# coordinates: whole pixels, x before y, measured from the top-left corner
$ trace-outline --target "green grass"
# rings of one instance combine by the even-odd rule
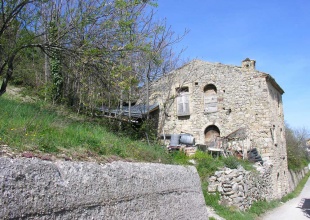
[[[32,103],[28,103],[12,100],[4,97],[0,97],[0,103],[1,109],[0,122],[1,126],[0,131],[0,144],[6,144],[16,151],[29,151],[55,154],[64,153],[82,156],[88,155],[99,156],[116,156],[137,161],[143,161],[169,163],[173,163],[173,157],[165,152],[167,151],[158,145],[149,146],[146,142],[134,140],[128,136],[118,133],[110,132],[107,123],[105,127],[105,118],[100,121],[102,125],[85,117],[78,117],[73,113],[69,114],[68,112],[61,114],[56,113],[55,108],[47,105],[41,102]]]

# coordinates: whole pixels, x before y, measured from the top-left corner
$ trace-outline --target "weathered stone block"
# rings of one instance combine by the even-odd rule
[[[213,193],[217,191],[217,185],[213,184],[209,185],[208,186],[208,192]]]
[[[212,176],[209,178],[209,182],[214,182],[217,178],[218,177]]]
[[[131,220],[142,219],[208,219],[204,200],[201,189],[200,180],[195,168],[191,166],[185,167],[159,164],[114,162],[102,165],[94,163],[73,162],[61,161],[53,162],[36,159],[18,159],[0,158],[0,219],[31,219],[44,220],[53,219],[57,220],[76,219],[127,219]]]
[[[233,181],[238,182],[242,181],[243,179],[243,175],[239,175],[239,176],[236,177],[238,178],[234,178]]]
[[[232,190],[236,192],[240,191],[239,190],[239,186],[238,183],[234,183],[232,187]]]
[[[227,175],[229,174],[232,173],[233,170],[229,169],[227,169],[223,172]]]

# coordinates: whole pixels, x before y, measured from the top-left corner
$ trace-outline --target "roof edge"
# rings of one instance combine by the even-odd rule
[[[271,75],[267,74],[265,76],[267,81],[271,83],[274,87],[276,89],[282,94],[280,95],[284,94],[284,91],[280,86]]]

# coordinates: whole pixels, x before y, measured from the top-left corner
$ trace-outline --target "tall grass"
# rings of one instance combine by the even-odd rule
[[[24,103],[0,97],[1,112],[0,117],[0,144],[6,144],[18,151],[35,151],[49,153],[57,153],[65,151],[70,154],[80,151],[82,154],[86,152],[99,156],[106,156],[115,155],[119,157],[140,161],[144,161],[168,163],[172,163],[172,156],[167,154],[166,151],[157,145],[150,146],[145,142],[134,140],[127,136],[116,133],[109,132],[108,126],[103,126],[91,121],[86,118],[68,117],[68,115],[58,115],[55,110],[40,102],[34,103]]]

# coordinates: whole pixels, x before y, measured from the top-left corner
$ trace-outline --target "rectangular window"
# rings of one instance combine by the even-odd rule
[[[186,116],[190,115],[189,100],[189,94],[186,92],[182,92],[178,95],[177,100],[177,116]]]
[[[205,95],[204,97],[204,101],[205,113],[210,113],[217,112],[218,108],[217,110],[217,96],[215,95]]]

